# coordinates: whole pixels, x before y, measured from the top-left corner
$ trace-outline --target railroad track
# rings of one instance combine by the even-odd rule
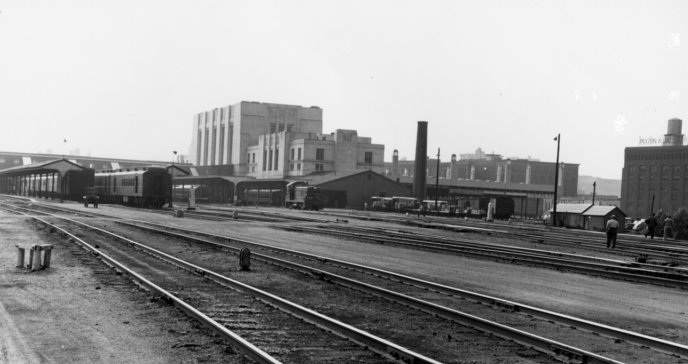
[[[279,226],[279,228],[290,231],[326,235],[341,238],[378,244],[401,246],[415,249],[452,254],[476,258],[503,261],[508,263],[542,267],[559,270],[628,281],[647,283],[655,285],[688,289],[688,275],[665,272],[648,269],[628,267],[585,261],[558,258],[540,254],[531,254],[519,252],[518,248],[489,246],[481,242],[461,243],[455,242],[450,244],[429,242],[421,239],[403,239],[377,235],[346,232],[331,228],[322,228],[298,226]]]
[[[442,306],[360,282],[309,267],[264,255],[258,255],[254,254],[255,258],[263,260],[271,264],[280,266],[318,277],[320,281],[333,283],[380,297],[444,319],[459,323],[469,328],[488,333],[492,336],[500,337],[506,339],[510,342],[514,341],[526,348],[531,348],[549,355],[553,358],[565,362],[572,362],[589,363],[593,362],[606,363],[619,363],[617,361],[558,342],[507,326],[467,314]],[[219,246],[215,243],[215,247],[233,250],[238,253],[238,248],[233,249],[225,245]],[[187,241],[202,242],[187,236],[180,236]],[[116,223],[131,227],[131,223],[121,220]],[[138,244],[137,248],[149,251],[153,250]],[[199,266],[193,266],[194,272],[199,272]],[[73,223],[84,225],[86,224],[69,219]],[[91,228],[104,233],[103,229],[97,228]],[[129,245],[134,242],[125,240]],[[126,238],[118,237],[120,241]],[[144,227],[136,226],[140,229]]]
[[[260,363],[303,363],[324,356],[337,362],[378,363],[396,362],[401,363],[439,364],[441,363],[386,340],[225,276],[99,228],[62,217],[60,218],[108,236],[112,239],[100,239],[97,248],[63,228],[51,223],[45,219],[10,209],[6,209],[27,216],[69,237],[70,241],[97,256],[104,262],[131,277],[133,281],[181,309],[187,314],[230,342],[242,352]],[[130,244],[129,250],[114,246],[113,239]],[[192,274],[168,273],[181,268]],[[218,290],[218,283],[223,287],[232,289]],[[242,337],[250,337],[254,344]],[[279,316],[265,320],[269,316]],[[257,346],[266,347],[265,351]]]
[[[480,302],[512,312],[517,312],[542,318],[546,320],[553,321],[613,338],[647,346],[659,351],[676,355],[686,354],[686,347],[654,338],[581,320],[509,301],[443,286],[388,272],[349,263],[278,248],[229,237],[221,237],[216,235],[199,232],[193,233],[246,244],[314,261],[323,262],[334,265],[379,276],[451,295],[459,296]],[[326,280],[357,289],[363,289],[354,283],[342,281],[342,278],[323,271],[286,262],[276,259],[259,255],[259,259],[264,259],[272,264],[280,265],[309,274],[315,274]],[[412,299],[390,295],[383,297],[405,305],[419,305]],[[439,312],[427,307],[415,306],[415,308],[441,316],[455,321],[457,317],[447,316],[446,312]],[[218,244],[207,240],[195,238],[187,235],[176,236],[181,238],[211,245]],[[138,226],[153,232],[161,233],[160,229]],[[467,325],[477,327],[482,327],[474,322],[463,323]],[[119,221],[120,224],[131,225],[127,222]],[[549,352],[554,358],[558,354]],[[555,345],[550,348],[562,348]],[[564,352],[559,351],[559,356]],[[364,286],[364,290],[370,289]]]

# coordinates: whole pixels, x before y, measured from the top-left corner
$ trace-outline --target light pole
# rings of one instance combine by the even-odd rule
[[[593,182],[593,188],[594,186],[593,194],[592,203],[593,207],[595,205],[595,201],[596,187],[596,182],[597,181]]]
[[[436,213],[438,217],[439,215],[438,194],[439,182],[440,162],[440,148],[438,148],[438,156],[437,154],[438,159],[437,162],[436,179],[435,202],[436,206]]]
[[[176,158],[177,152],[178,151],[173,151],[174,156],[172,161],[171,176],[171,184],[169,202],[169,208],[173,208],[174,207],[173,202],[174,194],[174,190],[175,186],[174,181],[176,175],[174,165],[174,159]]]
[[[555,180],[554,189],[553,208],[553,212],[551,217],[552,219],[552,226],[559,226],[556,218],[557,210],[558,185],[559,173],[559,161],[560,141],[561,138],[559,133],[558,136],[553,139],[557,142],[557,154],[555,168]]]

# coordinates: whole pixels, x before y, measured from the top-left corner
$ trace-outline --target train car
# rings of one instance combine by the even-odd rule
[[[158,208],[162,207],[170,196],[171,190],[171,176],[165,168],[161,167],[142,167],[144,168],[123,169],[103,171],[96,173],[95,178],[96,193],[99,197],[100,203],[116,203]]]
[[[309,186],[290,187],[288,184],[287,193],[287,199],[285,202],[285,207],[290,208],[295,208],[305,210],[321,210],[324,206],[324,202],[323,195],[320,188]]]

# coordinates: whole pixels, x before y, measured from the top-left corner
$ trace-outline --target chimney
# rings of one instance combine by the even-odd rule
[[[426,195],[427,164],[427,138],[428,122],[419,120],[417,130],[417,141],[416,146],[415,167],[413,189],[413,197],[417,198],[420,201],[424,200]]]
[[[398,154],[398,150],[394,150],[393,153],[393,163],[392,174],[393,176],[397,176],[399,175],[398,164],[398,159],[399,161]]]
[[[451,159],[450,168],[450,172],[448,178],[450,179],[454,179],[456,175],[457,178],[458,176],[458,172],[456,166],[457,161],[457,157],[456,154],[452,154]]]

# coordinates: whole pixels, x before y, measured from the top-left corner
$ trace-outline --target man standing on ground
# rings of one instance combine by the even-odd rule
[[[646,239],[649,234],[652,240],[654,238],[655,233],[655,229],[658,225],[657,220],[654,213],[653,213],[651,217],[645,220],[648,230],[645,235]]]
[[[671,231],[672,236],[673,240],[676,240],[676,235],[674,229],[674,224],[672,219],[670,216],[666,216],[668,217],[664,220],[664,227],[663,240],[666,241],[668,232]]]
[[[615,219],[615,215],[612,215],[610,220],[608,221],[606,226],[607,242],[607,248],[610,248],[610,242],[611,244],[611,249],[615,249],[616,242],[617,238],[617,230],[619,226],[619,224]]]

